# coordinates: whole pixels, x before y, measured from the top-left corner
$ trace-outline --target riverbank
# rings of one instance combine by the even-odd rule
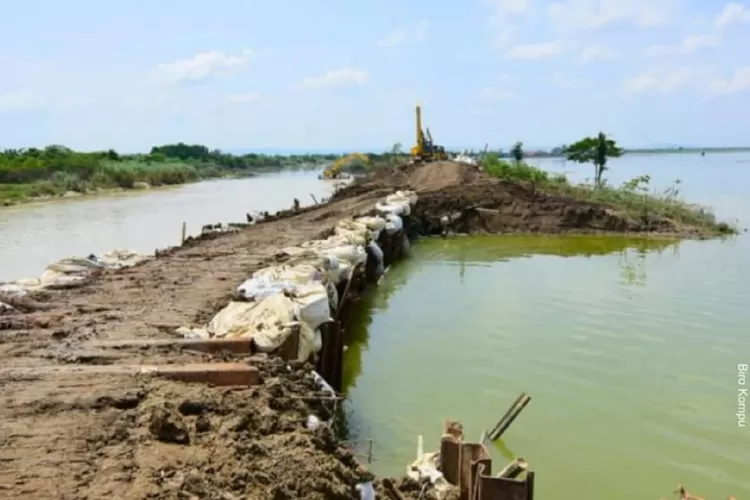
[[[718,220],[708,208],[686,202],[679,197],[679,190],[668,190],[664,193],[651,193],[648,188],[648,176],[638,177],[618,187],[579,185],[569,183],[564,176],[551,176],[545,171],[523,164],[496,171],[486,172],[475,166],[446,161],[433,163],[426,166],[410,165],[381,169],[334,194],[334,200],[384,187],[413,189],[420,193],[420,201],[413,214],[414,234],[435,235],[448,232],[501,234],[523,232],[552,234],[567,233],[629,233],[653,236],[665,235],[687,238],[703,238],[736,234],[738,229]]]
[[[122,155],[112,150],[97,152],[77,152],[63,146],[49,146],[43,149],[32,148],[0,151],[0,206],[7,206],[31,200],[47,200],[93,193],[98,194],[109,191],[146,189],[152,187],[177,185],[211,179],[248,177],[261,173],[275,172],[288,168],[301,168],[324,164],[336,155],[296,155],[288,156],[249,154],[238,156],[223,153],[217,150],[210,151],[206,146],[179,143],[154,147],[149,154]]]
[[[163,339],[173,339],[177,328],[186,324],[203,325],[227,304],[238,284],[257,270],[278,263],[278,250],[327,237],[338,223],[354,215],[367,214],[397,187],[420,186],[420,200],[411,216],[415,223],[406,227],[413,233],[477,227],[468,222],[477,204],[498,206],[502,217],[491,221],[491,230],[504,225],[519,231],[599,231],[605,208],[565,198],[531,197],[527,188],[484,177],[475,171],[439,163],[362,181],[337,194],[329,204],[319,205],[235,232],[194,240],[133,268],[104,273],[78,288],[32,292],[33,304],[0,314],[0,356],[3,360],[2,382],[6,397],[0,420],[4,442],[0,472],[0,483],[10,497],[57,498],[174,498],[178,491],[188,490],[194,497],[237,498],[248,495],[263,498],[358,498],[354,486],[370,477],[326,430],[305,430],[307,416],[331,414],[331,408],[305,370],[295,364],[290,372],[278,362],[236,354],[205,354],[169,347],[102,347],[91,342]],[[234,361],[256,367],[261,384],[241,391],[95,372],[90,367],[230,362]],[[407,498],[418,498],[420,489],[407,484],[402,491]]]

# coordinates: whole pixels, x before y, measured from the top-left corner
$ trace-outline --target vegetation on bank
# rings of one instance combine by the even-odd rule
[[[663,190],[655,190],[650,185],[651,178],[647,175],[638,176],[618,186],[609,185],[603,175],[607,168],[608,159],[621,156],[624,152],[615,141],[601,133],[593,137],[587,137],[565,148],[563,155],[569,160],[579,163],[591,163],[594,167],[594,179],[593,183],[571,184],[564,174],[553,174],[523,162],[522,143],[517,143],[513,149],[513,162],[506,161],[493,154],[485,155],[482,161],[483,170],[492,176],[504,179],[533,183],[535,188],[545,192],[570,196],[576,200],[605,204],[630,216],[645,221],[663,219],[668,219],[681,226],[728,234],[736,233],[736,229],[723,222],[718,222],[715,216],[708,208],[686,202],[680,196],[680,180],[675,180],[671,186]]]
[[[272,155],[256,154],[232,155],[216,150],[210,150],[205,146],[180,143],[153,147],[149,154],[122,155],[113,150],[92,152],[77,152],[63,146],[54,145],[43,148],[9,149],[0,152],[0,203],[11,204],[29,199],[57,196],[70,192],[87,193],[110,189],[131,189],[149,186],[161,186],[181,184],[209,178],[250,176],[259,173],[291,168],[302,168],[332,161],[339,155]]]

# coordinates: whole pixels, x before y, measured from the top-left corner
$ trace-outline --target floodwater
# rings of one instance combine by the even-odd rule
[[[352,435],[372,440],[375,472],[401,475],[415,456],[417,434],[424,434],[426,448],[437,446],[444,417],[462,420],[469,439],[478,439],[483,429],[492,427],[520,392],[527,391],[534,399],[493,450],[498,463],[515,455],[526,457],[537,472],[537,492],[542,498],[621,499],[668,497],[679,482],[707,498],[750,497],[750,429],[737,426],[738,363],[750,363],[749,319],[750,242],[745,235],[728,241],[676,242],[583,237],[568,238],[515,236],[424,240],[413,247],[412,258],[394,267],[379,287],[365,299],[354,327],[345,365]],[[326,195],[332,185],[320,182],[315,171],[266,175],[252,179],[212,181],[169,189],[0,209],[0,281],[39,275],[46,264],[65,256],[101,252],[118,247],[149,252],[179,242],[182,221],[194,235],[204,223],[244,220],[245,212],[286,208],[296,196],[303,204]],[[750,226],[750,202],[744,190],[750,183],[750,155],[708,155],[631,156],[615,161],[607,175],[615,184],[642,174],[651,174],[654,188],[663,188],[679,177],[685,198],[713,206],[721,218]],[[540,166],[581,180],[591,176],[591,168],[542,159]]]
[[[40,276],[46,265],[63,257],[80,256],[122,248],[148,253],[180,242],[182,222],[187,222],[187,235],[199,233],[202,225],[219,222],[245,222],[247,212],[268,210],[272,212],[291,207],[294,197],[298,198],[303,206],[312,203],[311,192],[318,200],[330,194],[332,183],[318,180],[318,171],[299,171],[262,175],[246,179],[209,181],[170,188],[90,198],[86,197],[25,205],[0,209],[0,281]]]
[[[525,457],[536,472],[536,489],[540,498],[612,499],[671,498],[678,482],[705,498],[750,497],[750,427],[738,427],[738,391],[750,385],[739,385],[738,364],[750,363],[750,239],[745,235],[725,241],[632,240],[614,237],[461,237],[424,240],[414,246],[411,258],[394,266],[378,288],[368,295],[355,315],[346,356],[345,376],[351,437],[364,452],[372,439],[372,469],[379,474],[401,474],[415,457],[418,435],[423,434],[426,451],[436,450],[445,417],[462,421],[468,440],[477,441],[484,429],[491,428],[523,390],[532,396],[532,402],[492,449],[496,471],[514,456]],[[743,190],[750,184],[749,155],[663,156],[626,157],[613,164],[610,178],[621,180],[648,173],[655,187],[664,187],[680,177],[687,198],[713,205],[724,219],[750,221],[750,202]],[[548,159],[542,166],[559,171],[573,170],[573,177],[586,178],[588,171]]]

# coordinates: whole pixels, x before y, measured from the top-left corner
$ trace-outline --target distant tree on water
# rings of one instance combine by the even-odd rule
[[[609,138],[601,131],[596,137],[586,137],[573,144],[567,146],[564,150],[564,154],[567,159],[578,163],[592,163],[595,167],[595,186],[599,188],[602,184],[602,178],[604,171],[608,169],[606,165],[609,158],[621,157],[624,151],[617,144],[615,140]]]
[[[524,157],[523,142],[519,141],[515,143],[510,152],[510,154],[514,161],[518,164],[522,162]]]

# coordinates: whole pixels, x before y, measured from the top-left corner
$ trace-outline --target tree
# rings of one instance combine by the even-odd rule
[[[606,165],[609,158],[614,158],[622,156],[623,151],[614,140],[609,138],[601,131],[596,137],[586,137],[573,144],[565,148],[564,153],[567,160],[579,163],[593,163],[595,167],[595,186],[600,187],[602,183],[602,176],[607,167]]]
[[[523,145],[522,141],[517,141],[514,145],[511,150],[510,154],[516,163],[516,164],[520,164],[522,161],[524,156]]]

